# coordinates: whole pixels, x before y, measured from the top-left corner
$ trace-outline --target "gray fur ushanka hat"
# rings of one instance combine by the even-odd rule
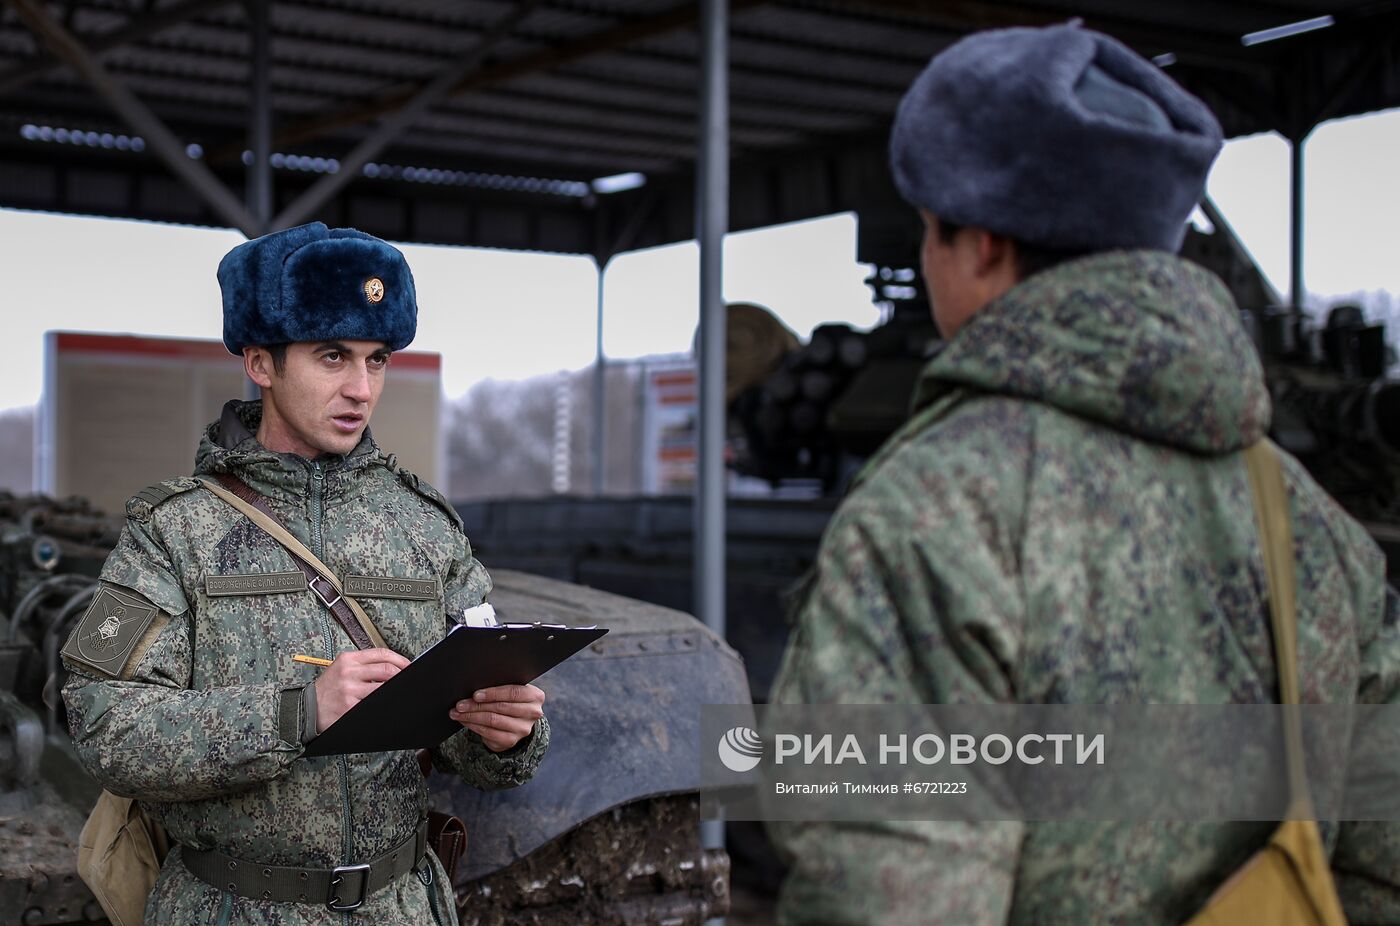
[[[265,235],[237,246],[221,260],[217,273],[222,292],[225,346],[236,355],[246,347],[308,341],[351,340],[382,341],[394,352],[408,346],[416,332],[416,288],[406,261],[400,250],[373,236],[350,228],[331,229],[319,221]]]
[[[952,223],[975,226],[1042,247],[1082,250],[1145,248],[1178,250],[1188,218],[1200,198],[1209,168],[1222,144],[1221,127],[1209,109],[1151,63],[1112,38],[1072,24],[1042,28],[1017,28],[972,34],[935,56],[909,89],[899,107],[891,138],[891,162],[896,183],[904,199]]]

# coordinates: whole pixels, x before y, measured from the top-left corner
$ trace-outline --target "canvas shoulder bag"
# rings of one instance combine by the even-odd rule
[[[1244,452],[1265,562],[1274,645],[1284,716],[1289,802],[1285,818],[1272,835],[1269,843],[1226,881],[1187,926],[1345,926],[1346,922],[1320,835],[1306,780],[1299,701],[1294,555],[1286,492],[1278,453],[1269,441],[1261,441]]]
[[[77,870],[114,926],[142,926],[146,904],[169,848],[168,840],[163,828],[149,819],[136,801],[103,789],[79,836]]]

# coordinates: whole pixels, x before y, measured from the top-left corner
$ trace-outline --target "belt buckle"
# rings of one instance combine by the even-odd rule
[[[329,581],[318,575],[307,584],[310,589],[328,609],[333,609],[334,605],[342,600],[341,595],[335,591],[334,587]],[[329,595],[318,588],[316,584],[317,581],[323,581],[330,589]]]
[[[369,892],[370,864],[356,864],[336,867],[332,869],[329,895],[326,905],[332,912],[350,912],[356,910],[363,905]],[[341,900],[337,887],[344,879],[347,874],[357,874],[361,876],[360,882],[359,897],[351,904]]]

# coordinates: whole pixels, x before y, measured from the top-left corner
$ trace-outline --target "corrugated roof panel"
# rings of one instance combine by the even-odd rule
[[[382,28],[405,27],[424,25],[448,26],[469,25],[492,19],[503,14],[515,4],[510,0],[472,0],[468,2],[442,2],[438,0],[278,0],[277,6],[311,16],[324,12],[344,17],[352,29],[360,29],[377,22]]]
[[[481,32],[518,10],[519,3],[484,0],[455,4],[430,3],[431,11],[425,11],[422,4],[372,3],[318,2],[314,0],[283,0],[277,5],[287,13],[276,20],[278,27],[305,29],[333,40],[376,36],[387,42],[422,41],[425,48],[437,49],[442,32],[476,31]],[[571,40],[625,21],[652,15],[651,8],[644,3],[631,9],[610,10],[580,5],[541,3],[517,26],[516,33],[532,40]],[[444,10],[454,11],[452,16],[435,15]],[[662,2],[660,8],[669,10],[669,4]]]
[[[140,94],[149,94],[154,101],[199,98],[211,103],[215,97],[192,90],[193,83],[214,93],[229,106],[241,112],[248,104],[246,66],[236,60],[207,57],[198,60],[190,54],[172,53],[154,54],[147,50],[138,55],[129,55],[121,50],[111,54],[107,62],[108,72]],[[285,111],[346,105],[378,92],[383,84],[371,79],[355,79],[342,74],[327,74],[320,71],[278,66],[270,74],[277,107]],[[78,81],[54,76],[46,79],[46,83],[60,82],[81,89]]]
[[[393,81],[430,79],[447,59],[419,51],[360,47],[342,44],[329,44],[315,39],[298,36],[276,35],[271,44],[273,62],[323,69],[338,73],[355,73],[383,84]]]
[[[469,21],[417,21],[387,18],[373,18],[307,4],[284,5],[279,3],[272,6],[272,22],[276,31],[322,40],[331,44],[342,42],[352,46],[377,45],[386,49],[411,50],[416,47],[426,54],[449,54],[461,48],[465,37],[479,34],[494,17],[474,17]]]
[[[248,40],[246,24],[240,21],[228,22],[187,21],[157,33],[139,44],[128,48],[160,48],[192,50],[240,57],[247,65],[248,51]]]
[[[856,112],[891,113],[902,94],[902,89],[877,89],[834,81],[818,83],[804,76],[758,73],[735,67],[731,72],[730,89],[733,98],[762,100],[776,103],[811,100],[817,105]],[[568,66],[564,73],[577,72],[603,80],[615,75],[634,81],[652,82],[676,92],[694,93],[698,83],[698,67],[692,62],[638,54],[609,54],[587,59]]]
[[[686,6],[686,0],[552,0],[550,7],[622,18],[644,18],[668,13]]]
[[[477,44],[481,34],[473,31],[437,30],[431,45],[413,37],[376,36],[365,38],[330,40],[294,20],[285,25],[278,24],[274,27],[271,46],[274,59],[330,67],[336,67],[401,78],[427,78]],[[188,23],[161,33],[143,46],[201,49],[239,55],[246,63],[246,30],[240,24]],[[515,38],[508,38],[492,46],[495,54],[521,54],[539,47],[534,43]]]
[[[32,36],[16,28],[0,29],[0,56],[9,59],[7,65],[16,65],[31,59],[35,52]]]
[[[1132,19],[1138,20],[1144,29],[1165,28],[1235,41],[1246,33],[1320,15],[1337,3],[1303,1],[1301,5],[1291,9],[1279,2],[1263,4],[1223,3],[1218,0],[1175,0],[1171,3],[1144,4],[1132,12]],[[1074,8],[1091,26],[1097,19],[1109,24],[1122,23],[1126,18],[1121,4],[1110,0],[1078,0]],[[1062,9],[1065,4],[1053,4]]]
[[[808,78],[813,82],[813,93],[820,93],[822,86],[831,82],[864,84],[873,87],[902,91],[927,61],[927,56],[905,59],[891,55],[858,54],[812,45],[801,45],[734,34],[730,42],[730,67],[740,74],[746,69],[784,72],[797,79]],[[637,50],[684,59],[693,59],[699,50],[697,37],[684,33],[674,33],[637,44]]]
[[[462,35],[451,53],[439,56],[416,52],[359,47],[340,44],[330,45],[317,43],[313,40],[279,38],[274,41],[274,58],[279,61],[288,61],[340,72],[355,72],[376,76],[384,86],[399,82],[426,83],[436,77],[440,71],[456,64],[467,52],[475,51],[479,38]],[[492,44],[489,55],[506,58],[530,53],[539,46],[511,38]]]
[[[83,106],[73,106],[71,93],[51,84],[28,88],[26,108],[21,112],[11,110],[7,117],[24,122],[127,134],[132,134],[133,130],[100,100],[91,99]],[[162,100],[152,97],[145,100],[182,139],[197,139],[212,129],[231,128],[240,132],[246,131],[247,117],[243,108],[212,107],[196,103],[192,104],[174,100]]]
[[[480,135],[505,140],[534,140],[543,148],[563,148],[575,145],[598,152],[608,152],[621,157],[634,153],[659,157],[688,157],[694,155],[695,145],[685,140],[649,135],[621,135],[601,129],[595,130],[583,123],[576,126],[561,125],[545,122],[536,123],[485,113],[462,115],[434,112],[424,118],[420,128],[424,133],[446,137],[469,137]]]
[[[803,45],[809,44],[880,56],[925,60],[955,38],[947,32],[933,29],[909,29],[891,30],[877,23],[844,13],[800,9],[785,5],[765,5],[743,11],[734,17],[735,34]]]
[[[596,106],[632,107],[671,116],[693,118],[697,110],[694,96],[682,96],[650,84],[602,80],[578,74],[550,71],[539,72],[514,79],[506,85],[510,90]]]
[[[160,101],[197,102],[202,105],[242,109],[246,97],[245,89],[206,81],[175,81],[162,77],[153,77],[140,74],[123,74],[122,79],[127,88],[153,107]]]
[[[1173,4],[1128,3],[1124,0],[958,0],[783,0],[734,10],[729,48],[731,129],[736,171],[759,191],[747,218],[758,222],[771,206],[790,219],[804,208],[793,196],[825,209],[833,195],[848,209],[860,191],[826,183],[827,160],[870,155],[883,165],[884,133],[907,84],[935,51],[972,27],[1085,16],[1147,52],[1177,51],[1180,60],[1171,73],[1215,105],[1232,134],[1272,127],[1280,112],[1325,106],[1331,86],[1400,27],[1400,10],[1368,0],[1189,0]],[[479,68],[495,78],[448,101],[402,132],[381,156],[386,164],[421,156],[437,168],[516,164],[534,176],[590,177],[630,170],[688,176],[696,151],[699,44],[695,0],[541,0],[528,16],[492,47]],[[274,0],[271,75],[279,152],[338,158],[376,128],[364,105],[424,84],[476,46],[487,29],[521,7],[511,0]],[[240,151],[248,121],[249,37],[243,4],[231,1],[103,56],[110,70],[165,119],[177,137],[200,141],[213,154]],[[43,61],[28,30],[11,15],[0,22],[0,88],[11,75],[0,109],[0,169],[17,168],[43,155],[18,133],[28,123],[97,131],[119,124],[97,94],[62,66],[25,83],[12,78]],[[82,42],[102,44],[185,0],[71,0],[72,19]],[[1343,99],[1339,114],[1400,103],[1400,62],[1390,56]],[[1237,34],[1323,13],[1337,14],[1337,28],[1246,50]],[[89,156],[104,170],[160,170],[150,154],[121,156],[67,144],[55,171],[87,170]],[[780,188],[778,165],[797,165],[806,157],[813,180]],[[666,180],[668,192],[686,200],[685,181]],[[1307,85],[1277,79],[1281,69],[1307,76]],[[520,61],[533,61],[534,70],[514,73]],[[76,184],[100,200],[99,186]],[[308,124],[321,124],[320,135],[305,135]]]
[[[247,88],[247,62],[230,56],[203,54],[162,49],[136,48],[128,46],[113,51],[104,56],[103,63],[112,74],[140,74],[148,78],[166,77],[184,80],[195,78],[213,83],[237,83]]]
[[[468,119],[484,115],[497,119],[509,119],[531,126],[583,126],[592,131],[606,131],[627,142],[651,138],[663,141],[680,141],[693,146],[698,136],[697,122],[693,119],[653,115],[642,117],[595,106],[587,106],[500,91],[465,95],[444,110]],[[775,126],[750,123],[730,126],[732,139],[737,145],[771,147],[787,143],[794,133]]]
[[[502,88],[498,91],[466,93],[437,111],[460,116],[465,119],[484,114],[523,122],[560,125],[581,124],[626,136],[692,140],[697,132],[696,120],[679,116],[651,113],[642,116],[593,103],[562,101]]]
[[[129,7],[122,9],[103,8],[99,6],[85,4],[75,8],[69,27],[75,34],[87,39],[121,27],[131,20],[133,12]]]
[[[624,155],[609,151],[602,152],[580,145],[546,147],[513,139],[501,139],[478,132],[473,134],[453,136],[433,134],[414,138],[414,149],[439,154],[440,163],[459,169],[470,170],[479,162],[512,164],[515,172],[547,176],[584,174],[590,178],[635,170],[649,173],[673,170],[678,166],[677,158],[669,156],[644,155],[634,152]],[[387,152],[383,160],[397,162],[411,160],[405,153]]]
[[[571,41],[612,28],[635,17],[636,13],[620,15],[598,11],[582,11],[559,8],[553,5],[542,5],[534,10],[522,23],[519,32],[540,39],[550,39],[554,42],[561,43]]]
[[[695,122],[698,117],[698,100],[693,96],[669,92],[650,84],[626,82],[615,79],[604,81],[576,74],[540,73],[511,81],[507,86],[510,90],[588,108],[613,107],[623,111],[659,115],[666,118]],[[822,133],[849,132],[868,121],[868,116],[851,116],[814,103],[808,106],[748,100],[739,98],[730,101],[731,120],[733,125],[780,126],[786,129]]]

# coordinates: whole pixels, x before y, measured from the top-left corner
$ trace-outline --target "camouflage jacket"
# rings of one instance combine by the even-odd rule
[[[90,633],[119,606],[112,652],[126,656],[98,666],[64,657],[71,675],[64,689],[71,731],[81,760],[108,790],[136,798],[181,846],[220,850],[241,859],[281,865],[326,868],[372,860],[412,834],[426,806],[424,779],[412,751],[300,759],[308,732],[303,690],[322,670],[290,659],[299,653],[331,658],[355,645],[309,591],[285,549],[230,506],[187,476],[139,494],[128,503],[126,527],[102,571],[100,594],[74,634]],[[413,594],[395,597],[356,596],[393,649],[412,658],[442,637],[450,617],[481,602],[490,589],[489,575],[473,557],[459,520],[442,496],[382,454],[368,434],[350,455],[309,462],[295,455],[269,452],[254,439],[261,403],[231,402],[200,444],[195,473],[232,472],[265,496],[287,528],[342,579],[349,575],[419,579]],[[169,855],[147,909],[147,924],[317,924],[350,921],[316,903],[277,904],[232,895],[198,880],[179,862],[179,848]],[[507,753],[491,753],[474,733],[457,733],[435,752],[436,765],[485,790],[516,786],[531,778],[549,742],[548,723],[541,720],[532,736]],[[377,924],[456,923],[451,889],[435,861],[432,886],[409,873],[371,896],[354,918]],[[123,628],[133,620],[137,638]]]
[[[1223,284],[1200,268],[1163,252],[1120,252],[1087,257],[1032,276],[975,315],[923,372],[912,418],[862,472],[826,531],[815,568],[797,602],[795,630],[774,689],[774,703],[1251,703],[1277,700],[1262,558],[1241,450],[1266,435],[1271,407],[1257,360]],[[1194,914],[1223,880],[1267,840],[1273,824],[875,823],[772,826],[794,865],[780,902],[782,924],[1180,924]],[[1298,556],[1301,686],[1303,702],[1389,702],[1400,699],[1400,629],[1379,550],[1292,459],[1284,462]],[[1351,823],[1327,829],[1334,872],[1353,923],[1400,923],[1400,826]]]

